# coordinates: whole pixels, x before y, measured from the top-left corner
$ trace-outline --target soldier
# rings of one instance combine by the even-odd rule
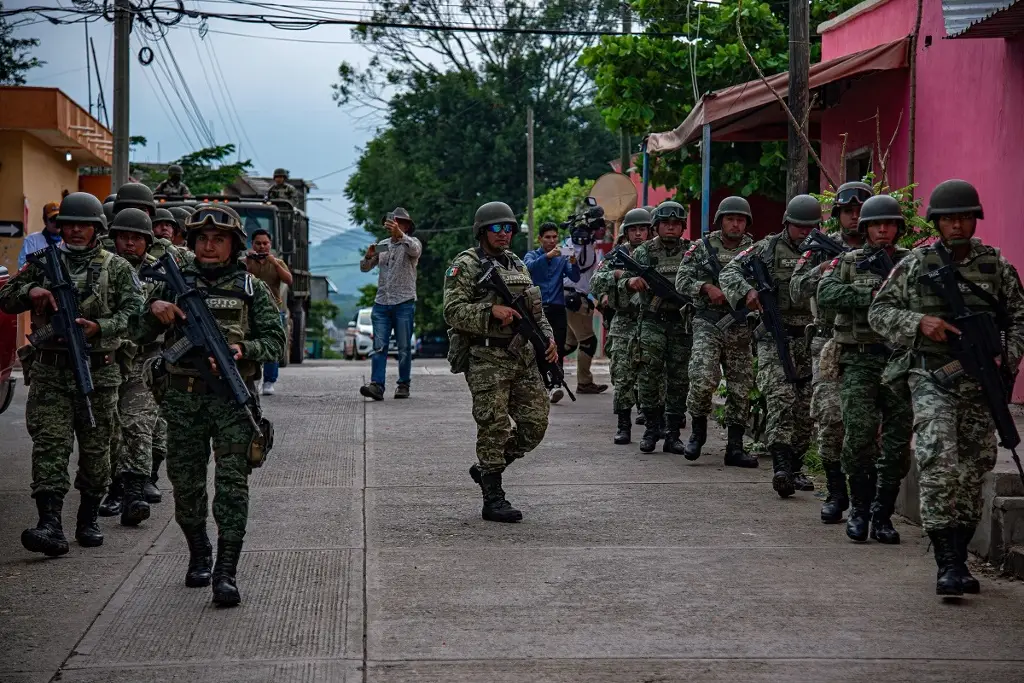
[[[105,223],[102,204],[88,193],[71,193],[63,199],[57,219],[64,245],[61,249],[62,262],[78,292],[80,317],[75,321],[81,326],[90,345],[89,356],[94,391],[90,397],[96,427],[90,425],[78,395],[66,344],[52,335],[36,344],[31,357],[31,381],[26,410],[26,424],[33,441],[32,466],[32,489],[39,515],[38,526],[22,532],[21,543],[27,550],[53,556],[66,554],[69,549],[61,523],[63,500],[70,487],[68,472],[70,454],[78,438],[78,470],[74,484],[81,492],[75,536],[82,547],[99,547],[104,540],[97,524],[98,507],[109,480],[111,431],[116,424],[117,388],[122,379],[114,355],[121,346],[130,319],[143,305],[142,291],[130,265],[121,258],[98,247],[96,230]],[[0,291],[0,310],[13,314],[32,310],[33,329],[42,330],[58,306],[41,267],[32,261]]]
[[[168,238],[175,247],[180,251],[189,251],[185,242],[186,233],[185,226],[192,213],[189,209],[183,206],[176,206],[169,209],[176,221],[175,228],[172,235]]]
[[[160,182],[154,190],[154,194],[158,195],[162,195],[168,198],[181,198],[190,197],[191,193],[188,187],[182,180],[183,170],[180,165],[175,164],[168,167],[168,178]]]
[[[277,168],[273,174],[273,179],[274,183],[268,190],[265,197],[269,200],[279,199],[286,200],[294,205],[299,200],[299,194],[295,187],[288,183],[289,174],[287,170],[282,168]]]
[[[508,249],[512,236],[520,228],[510,206],[500,202],[488,202],[477,209],[474,222],[478,246],[458,254],[446,273],[443,294],[444,318],[452,330],[452,347],[449,356],[453,372],[464,372],[473,402],[473,416],[477,426],[476,450],[479,463],[470,467],[470,475],[481,488],[483,499],[482,518],[489,521],[518,523],[523,515],[507,501],[502,486],[502,473],[510,463],[538,447],[547,429],[550,402],[533,351],[528,342],[523,348],[510,325],[520,316],[513,308],[505,305],[493,291],[476,284],[486,266],[493,263],[512,293],[526,293],[535,319],[549,340],[546,355],[548,362],[558,362],[558,351],[553,332],[543,312],[540,290],[533,284],[525,264]],[[516,422],[515,430],[511,427],[510,418]]]
[[[171,253],[180,267],[195,257],[187,248],[177,248],[170,239],[178,228],[178,220],[171,211],[162,207],[156,207],[152,218],[154,238],[153,243],[149,250],[149,254],[158,259],[167,253]]]
[[[875,293],[887,275],[867,269],[865,262],[880,250],[884,250],[893,263],[897,263],[910,252],[893,244],[906,227],[899,202],[887,194],[866,199],[860,212],[859,223],[861,232],[866,233],[867,245],[832,260],[824,270],[816,299],[823,307],[835,311],[834,338],[840,348],[839,363],[841,370],[841,413],[845,424],[842,454],[842,469],[849,478],[852,506],[846,529],[850,539],[860,542],[867,540],[870,512],[870,536],[881,543],[898,544],[900,538],[891,521],[901,481],[910,469],[910,443],[913,419],[909,395],[883,382],[882,376],[892,352],[885,339],[868,326],[868,309]],[[881,451],[877,448],[879,425],[881,429]]]
[[[931,539],[937,566],[936,594],[956,596],[980,591],[980,585],[966,567],[967,549],[982,514],[982,482],[984,474],[995,467],[997,452],[994,424],[977,380],[969,375],[935,373],[953,360],[950,344],[959,334],[944,300],[918,278],[929,270],[944,265],[936,245],[915,248],[894,269],[877,294],[868,312],[869,325],[892,343],[910,350],[894,360],[892,376],[905,374],[912,395],[916,457],[918,465],[922,525]],[[983,211],[976,188],[963,180],[948,180],[939,184],[930,196],[926,217],[937,227],[942,245],[956,269],[962,295],[971,312],[990,315],[1003,337],[1002,369],[1009,375],[1015,375],[1024,351],[1024,295],[1017,270],[998,251],[973,236]]]
[[[745,305],[750,311],[761,311],[761,304],[758,294],[743,268],[748,258],[760,258],[777,285],[778,306],[789,342],[790,355],[799,378],[797,382],[787,381],[774,339],[767,332],[757,336],[758,372],[756,380],[758,388],[766,400],[767,410],[766,442],[773,461],[773,489],[783,498],[793,495],[796,489],[792,474],[799,471],[810,440],[810,428],[808,419],[810,391],[803,378],[811,378],[811,362],[809,345],[805,340],[804,328],[812,321],[809,303],[793,301],[790,294],[790,279],[800,257],[799,246],[813,228],[821,224],[821,206],[811,195],[796,195],[789,203],[785,212],[782,232],[768,236],[742,252],[723,268],[719,285],[734,309]]]
[[[719,285],[715,271],[708,265],[709,259],[716,259],[721,269],[740,251],[752,245],[753,240],[746,232],[752,224],[752,214],[748,201],[742,197],[732,196],[722,200],[715,214],[714,225],[717,229],[702,240],[694,241],[684,256],[675,280],[677,290],[694,301],[696,311],[693,323],[693,348],[688,370],[691,381],[686,403],[693,423],[684,454],[687,460],[697,460],[707,437],[708,416],[712,409],[712,398],[724,370],[727,389],[725,416],[728,437],[725,454],[725,466],[758,467],[757,457],[743,451],[743,436],[749,416],[749,394],[753,379],[749,329],[744,320],[737,321]],[[723,329],[720,325],[728,319],[732,321]]]
[[[119,388],[118,408],[120,427],[120,436],[112,453],[112,478],[120,481],[119,490],[114,490],[113,498],[120,492],[124,500],[118,500],[120,511],[120,524],[133,527],[150,517],[151,491],[147,497],[146,485],[152,476],[154,443],[158,410],[151,391],[143,382],[142,367],[146,359],[156,356],[161,349],[158,341],[141,337],[139,322],[143,313],[142,309],[131,318],[126,336],[137,346],[133,357],[122,363],[122,383]],[[127,208],[118,213],[109,229],[119,255],[131,264],[137,274],[142,267],[157,261],[147,252],[153,241],[152,221],[141,209]],[[154,282],[144,282],[143,289],[146,299],[153,292]],[[111,502],[113,496],[109,494],[106,503]]]
[[[645,430],[639,448],[644,453],[653,452],[659,438],[664,437],[663,451],[667,453],[684,454],[684,446],[679,437],[681,428],[685,425],[685,404],[689,386],[687,370],[691,351],[692,337],[687,331],[682,313],[671,305],[657,299],[648,291],[647,283],[641,277],[631,277],[626,285],[629,291],[639,293],[641,306],[638,334],[631,348],[632,353],[639,353],[638,381],[640,404],[646,420]],[[653,225],[658,236],[637,248],[633,256],[638,263],[653,266],[670,281],[674,282],[678,268],[689,242],[681,239],[687,212],[682,205],[673,201],[665,201],[653,213]]]
[[[639,309],[637,296],[626,286],[630,278],[625,271],[612,269],[605,260],[593,278],[591,284],[592,294],[602,302],[604,307],[614,312],[607,336],[606,351],[610,345],[610,360],[611,379],[614,389],[613,409],[618,418],[617,430],[613,440],[616,445],[630,444],[632,420],[631,413],[636,397],[636,366],[631,363],[627,351],[628,343],[636,334]],[[650,238],[651,214],[643,209],[633,209],[624,216],[622,227],[625,247],[631,253]]]
[[[823,271],[829,261],[823,254],[808,251],[799,259],[790,284],[790,293],[794,302],[809,301],[815,317],[811,342],[812,364],[812,389],[810,405],[810,417],[815,421],[817,449],[826,475],[827,497],[821,508],[820,518],[826,525],[843,521],[843,512],[849,508],[849,497],[841,460],[843,445],[843,420],[841,406],[839,380],[821,376],[820,364],[821,352],[833,333],[834,311],[824,310],[817,305],[816,295]],[[862,182],[848,182],[839,187],[830,213],[839,223],[841,241],[849,250],[863,246],[864,240],[858,226],[861,206],[873,193],[871,186]],[[798,471],[794,476],[794,483],[799,490],[813,490],[813,483]]]
[[[212,512],[219,528],[216,563],[212,568],[213,602],[219,606],[234,606],[241,601],[235,578],[248,516],[249,451],[255,435],[246,413],[202,378],[197,365],[209,360],[188,355],[178,364],[165,363],[166,375],[152,380],[168,425],[167,474],[173,486],[175,517],[187,540],[190,556],[185,582],[190,588],[211,585],[212,548],[206,532],[207,509],[207,469],[211,438],[215,463],[215,494]],[[229,345],[234,350],[238,368],[250,392],[255,392],[254,379],[261,363],[279,358],[286,340],[274,299],[264,284],[249,274],[239,258],[245,249],[246,239],[238,214],[224,205],[202,204],[187,225],[187,241],[197,257],[181,269],[186,282],[203,292]],[[142,335],[166,329],[164,345],[169,347],[181,340],[183,332],[173,324],[184,316],[165,287],[156,289]]]

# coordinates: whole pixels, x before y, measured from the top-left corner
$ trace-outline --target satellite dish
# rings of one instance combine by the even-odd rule
[[[627,212],[637,206],[638,202],[637,190],[633,183],[627,175],[615,172],[609,172],[598,178],[589,194],[604,211],[606,221],[614,227],[613,239],[617,238],[619,225]]]

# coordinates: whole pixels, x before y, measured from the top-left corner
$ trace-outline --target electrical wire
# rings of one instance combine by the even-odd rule
[[[173,106],[167,94],[162,81],[157,75],[156,82],[163,97],[164,105],[161,109],[167,117],[168,110],[177,126],[176,131],[179,135],[179,139],[183,142],[187,142],[187,148],[192,149],[196,148],[188,133],[177,114],[177,108]],[[155,92],[148,70],[144,68],[142,71],[150,86],[151,91]],[[142,38],[136,38],[141,44]]]

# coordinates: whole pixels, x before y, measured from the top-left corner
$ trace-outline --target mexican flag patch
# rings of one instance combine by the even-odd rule
[[[452,264],[446,272],[446,277],[456,277],[459,272],[459,267]]]

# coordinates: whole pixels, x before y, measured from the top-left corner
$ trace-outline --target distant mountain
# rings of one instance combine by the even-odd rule
[[[376,239],[373,236],[361,230],[353,229],[336,235],[310,246],[310,268],[312,273],[319,275],[327,275],[339,290],[339,294],[346,295],[358,294],[358,288],[377,281],[376,272],[362,273],[358,266],[363,250]]]

